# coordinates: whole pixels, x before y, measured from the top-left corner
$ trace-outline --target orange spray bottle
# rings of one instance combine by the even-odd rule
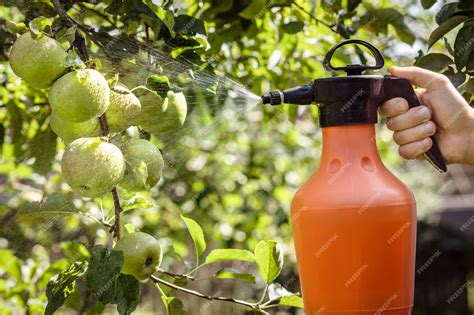
[[[291,207],[291,220],[306,314],[354,315],[377,314],[404,315],[411,314],[413,305],[416,231],[416,205],[411,191],[383,165],[376,147],[374,125],[377,121],[377,107],[392,97],[404,97],[412,108],[420,104],[408,80],[388,76],[362,75],[363,70],[383,68],[384,62],[381,53],[369,43],[359,40],[347,40],[333,47],[326,56],[324,63],[325,68],[332,71],[345,70],[348,76],[316,79],[309,85],[301,86],[281,92],[270,92],[262,97],[264,103],[275,105],[285,103],[304,105],[317,103],[323,136],[323,149],[319,168],[299,190],[294,197]],[[376,66],[351,65],[335,68],[330,63],[335,50],[346,44],[359,44],[369,49],[376,59]],[[433,137],[433,147],[424,155],[440,171],[446,171],[446,165]]]

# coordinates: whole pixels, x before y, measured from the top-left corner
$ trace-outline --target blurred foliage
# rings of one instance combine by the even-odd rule
[[[324,71],[321,62],[331,46],[345,38],[358,38],[370,41],[385,54],[387,64],[416,65],[446,74],[471,104],[474,92],[473,72],[474,68],[474,3],[469,0],[446,3],[434,0],[371,1],[365,0],[293,0],[249,1],[192,0],[174,1],[118,0],[91,4],[86,1],[64,1],[72,17],[86,35],[87,44],[110,78],[119,73],[121,80],[131,86],[144,85],[149,74],[166,75],[175,87],[186,91],[190,117],[179,131],[151,138],[164,153],[166,164],[164,179],[159,188],[136,194],[119,191],[125,210],[123,220],[127,228],[140,230],[156,236],[165,249],[164,269],[178,269],[183,256],[186,267],[193,268],[189,239],[180,215],[191,217],[202,226],[208,241],[208,251],[217,248],[254,249],[262,238],[280,241],[287,263],[276,281],[289,284],[287,290],[298,291],[298,282],[290,281],[296,272],[290,231],[289,206],[293,194],[317,166],[322,147],[316,109],[286,106],[275,108],[250,106],[251,94],[229,79],[212,75],[216,73],[232,78],[257,95],[271,89],[282,89],[330,75]],[[113,218],[113,202],[109,196],[94,200],[79,198],[62,181],[58,162],[64,146],[49,129],[49,109],[46,92],[30,88],[12,73],[7,61],[9,49],[15,38],[11,31],[41,15],[53,20],[51,30],[57,39],[65,43],[74,41],[74,30],[65,28],[50,1],[6,0],[0,8],[0,192],[0,296],[1,314],[42,313],[46,305],[46,286],[51,277],[68,269],[71,264],[89,259],[89,250],[93,245],[110,243],[110,238],[101,221]],[[436,209],[438,194],[433,195],[440,180],[424,163],[401,161],[388,131],[380,126],[378,143],[384,162],[414,190],[421,215]],[[88,295],[83,282],[77,282],[64,308],[82,309],[86,304],[90,313],[100,312],[104,307]],[[348,49],[335,53],[335,65],[372,61],[361,49]],[[254,292],[239,293],[244,298],[257,299],[265,282],[259,277]],[[145,291],[141,311],[150,311],[155,292]],[[229,86],[233,87],[243,102],[228,97]],[[167,308],[182,306],[178,300],[168,300]],[[232,278],[232,271],[219,272],[221,277]],[[416,57],[411,53],[414,46],[421,49]]]

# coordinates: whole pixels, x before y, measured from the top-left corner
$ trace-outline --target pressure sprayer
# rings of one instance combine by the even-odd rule
[[[294,197],[291,207],[291,219],[305,310],[305,314],[388,314],[392,315],[411,314],[413,304],[416,231],[416,206],[412,192],[383,165],[375,143],[375,128],[378,106],[395,96],[405,98],[411,107],[421,106],[409,80],[388,76],[362,75],[362,71],[378,69],[384,67],[384,60],[379,50],[363,40],[346,40],[333,47],[324,58],[324,69],[331,71],[344,70],[347,76],[316,79],[309,84],[286,90],[271,92],[261,97],[264,103],[275,105],[286,103],[301,105],[317,104],[323,139],[322,155],[318,169],[299,190]],[[330,63],[336,49],[348,44],[364,45],[373,55],[377,64],[371,66],[355,64],[336,68]],[[433,137],[433,147],[424,155],[439,171],[445,172],[447,168],[436,141]]]

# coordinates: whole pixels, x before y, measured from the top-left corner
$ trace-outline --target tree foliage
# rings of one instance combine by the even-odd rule
[[[283,89],[329,75],[320,64],[331,46],[346,38],[362,38],[381,48],[388,64],[412,64],[446,74],[471,104],[474,96],[474,5],[468,0],[446,3],[434,0],[408,1],[325,0],[163,1],[140,0],[94,1],[7,1],[0,8],[0,191],[0,245],[0,302],[7,314],[52,312],[69,309],[98,313],[109,303],[122,314],[148,309],[158,293],[168,314],[192,314],[192,307],[177,291],[204,298],[233,302],[259,312],[275,307],[302,307],[295,275],[294,254],[291,249],[289,205],[293,194],[315,167],[322,146],[316,130],[317,112],[314,108],[239,108],[240,102],[229,98],[234,82],[222,75],[232,78],[257,95],[271,89]],[[119,189],[122,217],[121,225],[128,232],[140,230],[159,237],[164,250],[163,268],[146,284],[141,285],[134,277],[119,274],[124,257],[110,248],[113,240],[109,230],[117,221],[113,195],[90,199],[78,197],[63,181],[58,164],[66,143],[57,138],[50,126],[50,110],[47,91],[33,89],[13,74],[8,64],[10,49],[18,34],[24,32],[47,33],[68,48],[68,66],[72,68],[96,66],[112,82],[118,80],[142,92],[152,90],[164,98],[170,90],[184,92],[188,103],[188,116],[183,127],[176,131],[155,133],[144,129],[132,129],[132,136],[150,139],[164,152],[165,166],[163,180],[152,190],[132,193]],[[402,164],[385,130],[381,130],[380,150],[390,167],[401,167],[400,175],[416,189],[415,194],[424,201],[433,182],[413,175],[420,166]],[[230,280],[243,282],[250,294],[229,298],[204,294],[188,288],[199,275],[206,275],[218,284]],[[370,58],[361,48],[335,53],[335,64],[370,62]],[[423,47],[416,57],[405,53],[413,44]],[[121,142],[131,131],[113,134],[113,141]],[[58,4],[71,19],[67,19],[58,12]],[[426,210],[434,204],[422,202]]]

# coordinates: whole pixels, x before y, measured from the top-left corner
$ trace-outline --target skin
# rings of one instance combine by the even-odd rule
[[[165,99],[162,98],[158,95],[152,92],[148,92],[139,97],[142,105],[142,110],[137,120],[137,124],[141,126],[146,130],[155,135],[170,131],[179,128],[183,125],[187,115],[187,103],[183,93],[175,93],[169,90]]]
[[[57,80],[52,86],[49,92],[49,97],[50,105],[59,117],[64,120],[76,123],[83,122],[101,116],[106,110],[109,105],[110,90],[107,82],[103,75],[92,69],[82,69],[68,73]]]
[[[139,99],[128,89],[124,86],[120,85],[116,85],[110,89],[110,103],[106,113],[108,125],[111,132],[120,132],[130,127],[140,113],[141,109],[141,105]]]
[[[120,184],[120,186],[130,191],[138,191],[150,188],[156,185],[161,178],[164,165],[164,160],[158,148],[152,142],[142,139],[134,140],[128,142],[121,148],[127,163],[124,177]],[[140,177],[140,173],[137,169],[140,165],[140,163],[144,163],[146,167],[147,178]]]
[[[409,109],[407,101],[402,98],[394,98],[382,104],[378,111],[387,118],[387,127],[394,132],[393,136],[394,140],[399,146],[399,154],[405,159],[423,159],[422,154],[430,149],[432,145],[431,135],[435,135],[436,140],[447,163],[462,163],[474,165],[474,111],[451,83],[447,77],[441,74],[416,67],[391,67],[391,75],[407,79],[413,84],[420,88],[416,92],[422,106]]]
[[[50,117],[50,125],[55,134],[61,138],[62,138],[65,143],[69,143],[74,140],[81,137],[86,137],[90,136],[99,135],[100,131],[99,121],[95,118],[84,122],[78,123],[69,122],[62,119],[53,111]]]
[[[66,148],[63,155],[61,163],[61,169],[63,177],[66,182],[75,192],[84,197],[99,197],[111,191],[122,178],[125,170],[125,161],[119,148],[112,144],[101,140],[100,138],[80,138],[70,143]]]
[[[114,249],[123,251],[124,257],[124,263],[121,270],[122,274],[128,274],[132,275],[139,280],[145,280],[158,270],[162,257],[162,251],[159,242],[151,235],[141,232],[137,232],[133,233],[127,234],[120,239],[115,246]]]
[[[39,38],[33,39],[29,31],[19,37],[15,42],[12,48],[9,59],[11,67],[15,74],[22,78],[28,84],[35,88],[41,89],[49,87],[52,83],[66,71],[66,62],[67,52],[59,42],[45,35]]]

